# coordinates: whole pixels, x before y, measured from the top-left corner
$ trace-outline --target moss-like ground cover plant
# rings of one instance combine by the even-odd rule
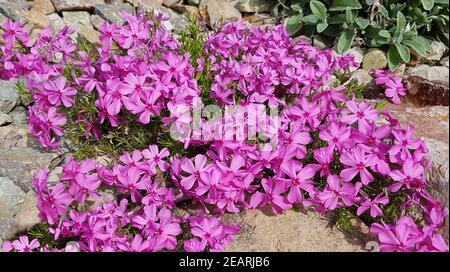
[[[124,13],[126,23],[122,26],[106,23],[101,28],[100,45],[96,47],[80,40],[77,45],[69,37],[73,31],[66,27],[56,33],[47,28],[32,41],[23,25],[9,21],[4,24],[0,57],[0,79],[24,77],[27,86],[19,86],[22,92],[29,92],[34,102],[29,109],[29,130],[44,147],[65,152],[69,146],[73,155],[63,163],[63,172],[58,182],[49,182],[50,169],[41,170],[33,180],[42,224],[11,242],[3,243],[6,251],[160,251],[175,250],[198,251],[223,251],[240,230],[239,225],[222,223],[220,215],[270,206],[275,214],[301,206],[308,207],[320,213],[334,212],[342,216],[340,222],[345,227],[351,218],[359,216],[379,238],[382,251],[449,251],[439,231],[449,211],[428,193],[425,170],[429,165],[427,148],[423,141],[413,137],[413,126],[403,127],[391,114],[357,98],[356,88],[333,80],[333,74],[341,77],[354,62],[352,56],[337,56],[331,49],[321,50],[299,41],[295,43],[282,26],[265,29],[250,27],[241,22],[223,22],[207,35],[195,20],[178,41],[163,26],[163,14],[140,13],[136,16]],[[386,87],[386,98],[398,103],[405,90],[400,80],[390,72],[374,71],[378,84]],[[197,208],[195,215],[181,212],[182,207]],[[113,199],[100,201],[105,192],[111,192]],[[108,164],[97,158],[105,155],[111,158]]]
[[[414,0],[410,1],[386,0],[333,0],[329,1],[305,0],[280,0],[273,10],[277,16],[292,15],[287,22],[287,28],[291,34],[298,33],[311,36],[317,33],[336,39],[337,52],[341,54],[346,52],[355,42],[356,37],[362,38],[363,46],[370,48],[380,47],[388,51],[388,61],[390,69],[396,69],[403,62],[409,62],[412,53],[425,56],[430,49],[430,41],[435,40],[442,41],[448,48],[449,44],[448,36],[449,22],[449,2],[445,0]]]

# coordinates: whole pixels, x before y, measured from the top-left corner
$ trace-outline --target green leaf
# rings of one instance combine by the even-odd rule
[[[299,15],[293,15],[288,21],[286,27],[289,34],[295,34],[296,30],[297,32],[299,28],[299,24],[301,24],[301,16]]]
[[[328,26],[329,25],[325,22],[326,23],[321,23],[317,24],[317,32],[320,33],[324,31]]]
[[[361,9],[362,7],[358,0],[333,0],[330,6],[329,10],[332,11],[343,11],[347,9],[347,8],[354,9]]]
[[[390,31],[389,33],[387,30],[380,30],[379,34],[378,32],[379,36],[380,36],[384,38],[390,39],[391,37]]]
[[[423,6],[425,10],[431,10],[433,8],[434,4],[434,0],[421,0],[422,6]]]
[[[407,63],[408,62],[410,61],[410,52],[407,46],[404,45],[399,43],[396,43],[394,44],[402,60]]]
[[[388,64],[390,69],[392,70],[396,70],[398,68],[401,59],[396,47],[391,45],[388,51],[387,58],[388,56]]]
[[[310,14],[312,15],[305,16],[301,18],[301,21],[308,25],[316,25],[318,22],[318,18],[314,15]]]
[[[355,38],[356,34],[353,30],[350,30],[343,32],[339,38],[338,45],[338,53],[341,54],[342,54],[347,51],[350,47],[352,43],[354,38]]]
[[[355,17],[350,8],[347,8],[345,13],[347,25],[348,23],[349,25],[353,23]]]
[[[297,4],[293,4],[295,5],[291,5],[290,7],[293,11],[300,12],[301,11],[301,7]]]
[[[406,39],[402,41],[403,44],[411,48],[416,51],[416,52],[422,56],[425,56],[430,49],[430,45],[428,40],[424,38],[419,36],[416,36],[410,39]]]
[[[338,14],[336,15],[332,17],[331,17],[327,20],[329,24],[344,24],[346,19],[345,20],[345,15],[343,14]]]
[[[399,11],[397,14],[397,23],[396,32],[399,33],[400,33],[405,29],[406,25],[406,19],[402,12]]]
[[[313,0],[310,3],[310,8],[312,12],[317,18],[322,20],[323,21],[327,20],[326,19],[327,9],[325,5],[319,1]]]
[[[357,17],[355,20],[355,22],[359,27],[361,29],[366,29],[369,25],[370,21],[367,19],[361,17]]]

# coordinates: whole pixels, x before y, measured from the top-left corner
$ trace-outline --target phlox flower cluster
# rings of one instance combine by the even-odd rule
[[[281,25],[266,29],[248,26],[241,21],[218,25],[206,39],[202,57],[192,60],[189,53],[182,54],[182,46],[162,25],[165,16],[157,15],[151,19],[144,13],[135,16],[124,14],[126,22],[123,26],[106,23],[102,26],[101,46],[93,57],[78,49],[69,38],[71,30],[66,28],[53,35],[50,29],[44,30],[34,42],[28,39],[24,28],[17,24],[3,26],[12,30],[5,35],[0,73],[1,78],[25,76],[34,101],[30,110],[30,132],[47,148],[59,147],[71,115],[67,114],[86,98],[95,100],[95,112],[78,112],[77,119],[85,124],[85,137],[102,138],[102,126],[106,124],[112,128],[132,120],[151,125],[155,117],[161,118],[164,126],[174,128],[184,135],[176,138],[192,151],[187,155],[177,154],[162,144],[151,143],[148,149],[126,152],[111,167],[100,165],[96,160],[66,161],[60,183],[47,184],[49,169],[42,170],[33,181],[36,190],[41,219],[51,225],[49,230],[57,238],[72,239],[76,243],[65,249],[50,248],[21,238],[5,247],[9,250],[22,251],[39,248],[43,251],[67,250],[98,251],[156,251],[177,249],[181,239],[185,251],[224,250],[240,227],[222,223],[219,215],[269,206],[276,215],[301,205],[323,214],[341,209],[354,210],[380,239],[382,251],[448,251],[448,246],[439,232],[449,211],[428,193],[425,170],[429,165],[427,148],[423,140],[413,137],[414,129],[411,124],[404,128],[389,112],[376,110],[373,105],[352,95],[345,85],[332,85],[333,74],[345,71],[356,64],[350,55],[338,56],[330,49],[322,50],[300,41],[293,41]],[[222,135],[229,124],[222,119],[201,117],[202,136],[190,125],[192,118],[185,113],[193,106],[203,108],[214,104],[220,107],[237,106],[247,109],[242,114],[244,122],[232,124],[235,138],[207,137],[218,132]],[[400,79],[391,76],[390,72],[375,71],[377,83],[386,87],[386,95],[396,104],[404,91]],[[198,208],[197,215],[176,216],[175,212],[180,201],[187,202]],[[105,189],[111,190],[116,198],[97,206],[88,204],[100,199]],[[386,213],[400,198],[399,215],[394,218]],[[265,110],[252,110],[262,106],[278,108],[278,116],[269,115]],[[18,44],[30,52],[23,57],[14,49]],[[248,121],[254,117],[268,121],[269,126]],[[419,211],[419,218],[408,215],[411,210]],[[200,78],[206,78],[209,84],[199,84]],[[251,138],[255,131],[265,137]],[[188,231],[189,239],[181,238]]]

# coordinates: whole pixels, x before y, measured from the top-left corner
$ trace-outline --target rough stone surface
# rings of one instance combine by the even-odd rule
[[[9,113],[16,105],[20,103],[20,97],[16,89],[16,80],[0,80],[0,112],[7,113]]]
[[[218,0],[202,0],[200,3],[200,13],[202,16],[206,15],[206,22],[212,26],[221,19],[234,20],[242,19],[242,15],[230,2]],[[204,13],[203,9],[205,9],[206,13]]]
[[[171,7],[173,5],[179,4],[183,2],[182,0],[163,0],[162,3],[163,5],[167,7]]]
[[[91,15],[90,20],[91,23],[94,28],[94,29],[99,31],[101,26],[106,20],[105,20],[101,17],[99,15],[93,14],[95,15]]]
[[[56,10],[51,0],[34,0],[31,9],[31,11],[34,11],[42,13],[48,15],[46,14],[50,14],[56,11]]]
[[[23,12],[27,10],[28,10],[30,3],[26,1],[22,0],[21,0],[16,1],[0,2],[0,13],[4,15],[6,17],[15,21],[17,21],[24,24],[27,23],[27,19],[23,16]]]
[[[98,39],[100,34],[99,32],[95,30],[91,23],[91,16],[88,12],[82,11],[78,11],[76,12],[63,12],[63,19],[66,25],[73,27],[76,31],[73,35],[74,40],[78,34],[79,35],[85,38],[92,43],[98,43]]]
[[[9,114],[10,117],[13,125],[25,127],[28,125],[28,116],[26,108],[22,106],[16,106]]]
[[[90,10],[94,9],[95,5],[104,3],[104,1],[102,0],[52,0],[54,5],[54,6],[58,12],[64,11],[85,10]]]
[[[0,176],[4,176],[10,179],[23,190],[27,192],[32,189],[32,177],[40,170],[45,167],[49,166],[53,159],[57,158],[57,154],[45,152],[28,147],[16,147],[14,148],[0,150]]]
[[[357,69],[359,70],[354,71],[351,76],[349,80],[359,85],[374,87],[374,80],[370,74],[365,70],[361,69]]]
[[[41,28],[41,29],[46,27],[50,24],[50,20],[45,14],[38,11],[32,10],[31,10],[23,13],[24,17],[28,20],[28,24],[29,24],[34,28]]]
[[[17,224],[20,231],[23,231],[31,228],[35,225],[39,223],[40,223],[39,212],[39,211],[36,205],[37,200],[34,192],[31,191],[26,194],[22,206],[20,210],[14,218]]]
[[[13,147],[25,147],[29,145],[32,141],[31,136],[28,132],[28,129],[24,127],[18,127],[14,125],[10,125],[6,126],[0,126],[0,149],[5,149]]]
[[[133,11],[133,7],[130,4],[120,5],[100,4],[95,6],[95,13],[107,21],[121,25],[125,22],[125,20],[121,15],[121,11],[126,11],[130,13],[134,12]]]
[[[11,123],[12,121],[8,114],[1,112],[0,113],[0,126],[1,126]]]
[[[425,57],[426,59],[431,60],[435,60],[439,61],[442,57],[447,48],[442,42],[437,41],[433,41],[430,46],[430,51]]]
[[[447,67],[448,69],[449,65],[449,56],[442,58],[442,60],[440,62],[441,65]]]
[[[353,56],[356,63],[357,63],[360,65],[362,64],[364,55],[364,50],[359,47],[353,47],[346,51],[344,54],[349,54]],[[358,69],[358,67],[351,67],[350,70],[352,72]]]
[[[241,12],[249,13],[262,12],[267,12],[271,10],[271,9],[274,5],[276,1],[270,0],[247,0],[245,1],[234,1],[236,2],[235,7]]]
[[[5,177],[0,177],[0,217],[12,217],[18,213],[21,208],[21,206],[24,202],[25,197],[25,193],[16,185],[9,179]]]
[[[160,6],[153,11],[155,12],[159,12],[163,13],[169,17],[169,21],[164,22],[165,27],[170,31],[172,31],[176,34],[181,32],[181,30],[185,28],[189,23],[185,16],[182,15],[170,9],[163,6]]]
[[[440,105],[449,106],[449,71],[447,67],[422,65],[419,66],[408,69],[405,74],[405,83],[408,93],[405,98],[406,102],[419,106],[430,105]]]
[[[50,25],[53,29],[54,31],[58,31],[62,29],[64,26],[64,21],[57,13],[53,13],[49,15],[47,15],[50,20]]]
[[[305,213],[290,210],[280,215],[273,216],[268,210],[254,210],[235,215],[227,215],[225,221],[239,223],[242,228],[240,234],[236,235],[233,242],[228,246],[227,251],[254,251],[309,252],[343,251],[345,252],[364,251],[365,243],[373,239],[368,233],[367,227],[361,227],[365,230],[357,231],[351,236],[344,233],[337,229],[334,224],[314,212],[309,211]]]
[[[193,16],[200,17],[199,12],[197,7],[186,5],[185,5],[176,4],[171,6],[172,9],[182,14],[186,14],[185,13],[191,16]]]
[[[449,207],[449,108],[441,106],[431,106],[420,108],[412,107],[404,105],[389,105],[388,108],[399,120],[402,124],[406,125],[410,122],[414,124],[415,128],[415,136],[424,139],[428,147],[431,166],[427,171],[427,180],[429,185],[430,193],[435,197],[442,202],[443,206]],[[444,236],[448,239],[449,230],[448,225],[448,217],[444,231]]]
[[[386,68],[388,63],[387,60],[386,53],[383,51],[379,49],[371,49],[364,55],[363,60],[363,64],[362,68],[365,70],[376,69],[382,69]]]
[[[444,84],[449,84],[449,70],[447,67],[437,66],[430,66],[423,64],[425,65],[420,65],[416,67],[413,67],[407,70],[406,74],[409,76],[418,76],[423,78],[429,81]]]
[[[147,9],[155,8],[161,6],[163,2],[162,0],[128,0],[126,1],[137,7],[141,7]]]
[[[0,217],[0,240],[8,240],[14,237],[14,235],[18,232],[18,228],[17,224],[14,219],[6,217]]]

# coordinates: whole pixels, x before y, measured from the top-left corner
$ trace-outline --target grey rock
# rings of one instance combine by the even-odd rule
[[[1,112],[0,113],[0,126],[1,126],[11,123],[12,121],[8,114]]]
[[[162,4],[167,7],[171,7],[172,5],[179,4],[183,2],[182,0],[163,0]]]
[[[274,5],[276,1],[270,0],[246,0],[242,1],[236,1],[235,7],[241,12],[249,13],[262,12],[267,12],[271,10],[271,9]]]
[[[430,52],[424,57],[428,60],[433,60],[438,61],[440,60],[447,49],[447,48],[444,43],[437,41],[433,41],[430,46]]]
[[[18,1],[17,1],[0,2],[0,13],[4,15],[6,17],[12,20],[17,21],[23,24],[27,23],[28,20],[23,16],[23,12],[25,12],[29,7],[29,2],[23,1],[24,0],[20,0]]]
[[[168,16],[169,20],[165,22],[164,21],[164,25],[169,31],[173,31],[175,34],[179,34],[184,28],[188,26],[189,23],[185,16],[182,15],[176,12],[171,9],[162,6],[155,9],[154,12],[160,12]]]
[[[411,68],[406,71],[406,75],[413,76],[418,76],[423,78],[429,81],[434,82],[446,84],[448,85],[449,83],[449,70],[447,67],[439,66],[431,66],[427,65],[423,64],[425,65],[420,65],[416,67]]]
[[[0,176],[8,177],[11,180],[23,190],[27,192],[33,188],[32,179],[37,172],[43,168],[47,167],[51,164],[52,160],[56,158],[58,154],[54,153],[46,152],[28,147],[16,147],[14,148],[0,150]]]
[[[78,34],[79,35],[87,39],[91,43],[98,43],[100,32],[96,31],[91,23],[91,16],[88,12],[84,11],[76,11],[74,12],[63,12],[63,19],[66,25],[70,26],[76,30],[72,37],[75,40]]]
[[[18,213],[21,207],[24,202],[25,197],[25,193],[16,185],[9,179],[5,177],[0,177],[0,217],[12,217]]]
[[[198,6],[200,4],[200,0],[188,0],[187,3],[191,5]]]
[[[91,15],[90,20],[91,23],[94,29],[98,31],[100,30],[101,26],[106,20],[105,20],[101,17],[99,15],[93,14],[95,15]]]
[[[307,251],[316,252],[343,252],[352,252],[365,251],[364,247],[367,241],[374,239],[369,233],[368,227],[362,224],[357,227],[361,228],[354,232],[351,236],[340,231],[335,227],[330,226],[329,220],[312,211],[304,212],[296,212],[291,210],[287,211],[282,214],[275,216],[269,210],[264,208],[263,210],[249,210],[240,214],[226,215],[224,219],[227,222],[239,223],[242,229],[240,233],[236,235],[231,243],[225,250],[234,252],[245,251],[296,252],[303,252]]]
[[[162,5],[163,1],[161,0],[127,0],[127,1],[136,7],[140,7],[145,9],[149,9],[156,8]]]
[[[20,103],[20,97],[17,90],[16,89],[16,85],[17,81],[15,80],[0,80],[0,111],[5,113],[9,113],[16,105]]]
[[[449,56],[442,58],[440,62],[441,65],[447,67],[448,69],[449,65]]]
[[[0,239],[5,241],[13,238],[19,230],[17,224],[14,219],[5,217],[0,217]]]
[[[23,16],[27,19],[28,23],[27,25],[31,28],[38,28],[42,29],[50,25],[50,20],[45,14],[35,10],[30,10],[23,13]]]
[[[374,83],[374,80],[370,74],[366,71],[362,69],[357,69],[359,70],[354,71],[351,76],[349,80],[359,85],[363,85],[366,86]]]
[[[51,13],[53,14],[47,15],[50,20],[50,25],[53,29],[55,32],[59,31],[63,28],[65,24],[63,19],[56,13]]]
[[[10,118],[11,116],[12,124],[13,124],[17,126],[21,126],[26,127],[28,124],[28,114],[26,108],[22,106],[16,106],[9,114]]]
[[[32,146],[35,141],[31,138],[32,136],[28,133],[28,129],[24,127],[20,127],[13,125],[9,125],[7,126],[0,126],[0,149],[6,149],[14,147],[21,147]]]
[[[17,224],[20,231],[24,231],[30,229],[41,221],[39,217],[39,211],[36,205],[37,204],[37,200],[34,192],[30,191],[26,195],[20,210],[14,218]]]
[[[241,13],[234,7],[232,3],[226,1],[214,0],[206,0],[207,23],[211,26],[215,24],[221,19],[233,21],[240,19],[242,19]],[[202,6],[202,3],[199,4]],[[201,9],[200,12],[201,15]]]
[[[363,60],[363,64],[362,68],[365,70],[376,69],[382,69],[386,68],[388,63],[386,53],[380,49],[374,48],[375,49],[371,49],[364,55]]]
[[[117,25],[122,25],[125,21],[125,20],[121,15],[121,11],[125,11],[131,13],[133,13],[134,8],[130,5],[128,4],[120,5],[98,4],[100,5],[95,5],[95,13],[104,19],[109,22],[119,24]]]
[[[359,47],[353,47],[346,51],[344,54],[348,54],[353,56],[356,63],[357,63],[360,65],[362,64],[364,55],[364,50]],[[360,67],[351,67],[350,70],[352,72],[358,69]]]
[[[93,10],[96,4],[102,4],[105,2],[102,0],[52,0],[55,7],[58,12],[66,11],[85,10]]]

